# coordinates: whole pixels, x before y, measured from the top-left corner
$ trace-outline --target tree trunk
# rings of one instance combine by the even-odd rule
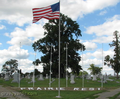
[[[117,77],[115,78],[119,79],[119,76],[117,72]]]

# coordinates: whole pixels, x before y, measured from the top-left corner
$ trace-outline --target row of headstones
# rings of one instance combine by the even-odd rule
[[[19,76],[19,75],[16,71],[16,73],[14,73],[12,83],[15,82],[19,83],[18,82],[20,81]],[[70,83],[73,84],[75,83],[74,78],[76,76],[72,75],[71,75],[70,79]],[[5,81],[7,81],[9,80],[9,76],[6,72],[5,76],[4,80],[5,78]],[[38,79],[39,80],[44,80],[43,75],[41,73],[40,76]],[[35,80],[32,76],[32,80],[29,82],[28,83],[36,82],[35,81]],[[26,77],[26,78],[31,79],[31,76],[29,75],[27,76]],[[48,79],[49,78],[47,73],[46,75],[46,79]],[[55,79],[52,79],[51,83],[55,81]]]
[[[97,82],[100,82],[107,83],[107,81],[115,81],[113,79],[109,79],[109,76],[100,74],[101,75],[93,75],[93,77],[90,76],[92,75],[88,75],[85,77],[88,81],[89,80],[97,81],[97,78],[100,78],[102,80]],[[75,76],[71,74],[70,79],[70,83],[73,84],[75,83],[75,79],[74,81]],[[84,77],[84,76],[83,75],[83,77]],[[118,83],[118,82],[117,81],[117,83]]]
[[[18,73],[16,71],[13,76],[13,81],[11,82],[19,82],[19,78],[20,78]],[[7,81],[11,78],[9,78],[9,75],[10,74],[6,73],[4,78],[6,82]],[[41,73],[40,76],[38,79],[39,80],[44,80],[43,75]],[[29,75],[26,77],[29,79],[31,79],[31,76]],[[33,76],[31,82],[35,82]],[[48,79],[48,74],[46,74],[46,79]]]
[[[110,79],[109,78],[107,75],[98,75],[100,76],[96,75],[93,75],[93,80],[91,76],[92,75],[87,75],[86,78],[87,80],[91,80],[96,81],[97,79],[97,77],[99,77],[103,83],[107,83],[107,80],[112,81],[114,80]],[[16,71],[16,73],[14,73],[13,77],[13,81],[11,82],[19,82],[19,75]],[[72,73],[70,76],[70,83],[73,84],[75,83],[75,79],[74,81],[75,77]],[[5,79],[4,77],[5,81],[9,80],[9,76],[6,72]],[[43,76],[41,73],[38,79],[39,80],[44,80]],[[34,79],[32,75],[32,80],[29,82],[27,83],[31,83],[36,81]],[[26,77],[26,78],[31,79],[31,76],[29,75],[27,76]],[[48,79],[49,78],[47,73],[46,75],[46,79]],[[55,79],[51,80],[54,81],[54,80]],[[99,82],[100,82],[100,81],[99,80]]]
[[[106,73],[105,75],[99,74],[101,75],[93,75],[93,80],[91,76],[92,75],[87,75],[86,78],[87,80],[91,80],[96,81],[98,77],[99,78],[102,80],[98,82],[108,83],[106,82],[109,81],[115,81],[113,79],[109,79],[109,77]]]

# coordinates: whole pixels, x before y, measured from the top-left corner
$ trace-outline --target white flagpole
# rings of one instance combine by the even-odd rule
[[[67,42],[66,44],[66,87],[68,87],[68,83],[67,82],[68,78],[67,73],[67,49],[68,51]]]
[[[19,88],[20,86],[20,53],[21,47],[21,43],[20,41],[20,45],[19,56]]]
[[[50,58],[50,76],[49,87],[51,87],[51,71],[52,59],[52,45],[51,43],[51,47]]]
[[[82,86],[84,89],[84,73],[83,75],[84,70],[83,69],[82,76]],[[82,47],[82,68],[83,66],[83,45]]]
[[[59,71],[58,77],[59,75],[58,80],[58,96],[55,97],[60,98],[61,98],[60,93],[60,14],[59,17],[59,62],[58,73]],[[60,2],[60,0],[59,0],[59,4]],[[59,5],[59,7],[60,7],[60,6]],[[59,9],[60,11],[60,8]]]
[[[103,76],[103,42],[102,44],[102,76]],[[101,87],[103,87],[103,77],[102,77],[101,82]]]
[[[33,77],[32,81],[33,79],[33,86],[34,88],[35,78],[35,64],[34,66]],[[36,59],[36,50],[35,52],[35,61]]]

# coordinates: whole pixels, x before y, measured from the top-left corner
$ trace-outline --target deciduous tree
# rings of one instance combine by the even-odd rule
[[[76,21],[74,21],[70,18],[66,16],[63,14],[61,14],[60,17],[60,37],[61,35],[60,46],[61,46],[60,49],[61,61],[60,65],[61,67],[60,69],[61,73],[61,77],[65,76],[66,66],[66,51],[65,46],[66,48],[66,42],[68,45],[68,67],[71,68],[72,72],[78,74],[80,73],[78,72],[82,69],[79,63],[81,60],[81,58],[78,52],[80,50],[85,50],[85,46],[79,42],[78,37],[81,37],[81,29],[80,31],[79,26]],[[52,72],[53,75],[58,75],[58,63],[59,57],[58,52],[59,44],[58,39],[59,35],[59,20],[57,19],[53,19],[55,20],[49,20],[49,22],[44,25],[45,32],[44,33],[45,37],[41,39],[37,40],[39,41],[34,42],[32,46],[35,51],[38,50],[38,51],[43,53],[43,57],[42,55],[40,61],[35,61],[43,64],[43,72],[47,72],[45,73],[49,74],[50,68],[50,56],[52,51],[52,60],[51,64]]]

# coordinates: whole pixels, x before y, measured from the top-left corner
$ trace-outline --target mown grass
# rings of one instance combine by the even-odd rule
[[[62,91],[61,90],[60,95],[62,98],[60,99],[86,99],[84,98],[94,99],[98,97],[99,96],[94,96],[94,95],[99,93],[104,91]],[[58,97],[58,91],[28,91],[24,90],[23,92],[22,90],[22,93],[26,93],[26,96],[27,94],[30,98],[31,99],[55,99],[56,97],[57,95]],[[28,94],[32,93],[32,92],[36,94],[34,95],[35,94],[30,95]]]
[[[105,91],[106,90],[94,91],[70,91],[66,90],[64,91],[60,91],[61,95],[62,98],[60,99],[87,99],[85,98],[94,99],[98,97],[99,96],[94,96],[94,95]],[[29,99],[55,99],[58,94],[58,91],[52,91],[38,90],[40,91],[34,90],[22,90],[20,91],[31,98]],[[101,87],[101,83],[97,81],[87,80],[85,78],[84,83],[84,87],[87,88],[99,88]],[[120,80],[116,80],[114,77],[115,81],[109,81],[105,84],[103,84],[103,87],[106,89],[111,89],[120,87],[120,83],[116,83],[116,81],[120,81]],[[36,81],[34,85],[34,87],[49,87],[49,79],[46,79],[42,81],[38,81],[36,78]],[[11,83],[12,79],[8,80],[10,81],[5,81],[4,79],[0,79],[0,85],[15,87],[18,87],[18,83]],[[77,83],[73,84],[70,84],[70,80],[68,80],[68,87],[73,87],[71,88],[77,87],[81,87],[82,89],[82,79],[78,78],[76,78],[75,81]],[[20,87],[32,87],[33,85],[33,83],[27,83],[31,81],[30,79],[25,79],[25,78],[20,81]],[[65,87],[66,86],[66,82],[65,78],[61,79],[60,78],[61,87]],[[56,80],[51,84],[51,87],[58,87],[58,79],[54,79]],[[26,93],[36,93],[32,95]],[[112,99],[116,99],[114,98],[109,98]]]
[[[8,98],[2,97],[0,97],[0,99],[6,99]]]
[[[91,87],[95,88],[99,87],[100,89],[101,85],[101,82],[89,80],[86,80],[85,78],[84,83],[84,87],[90,88]],[[120,87],[120,83],[117,83],[115,82],[118,81],[120,82],[120,80],[117,80],[114,78],[116,81],[109,81],[107,83],[103,84],[103,87],[106,88],[115,88]],[[49,87],[49,79],[46,79],[42,81],[38,81],[36,78],[35,82],[36,81],[34,84],[34,87]],[[75,84],[70,84],[70,80],[68,80],[68,87],[82,87],[82,79],[78,78],[75,79]],[[14,87],[18,87],[18,83],[11,83],[12,79],[11,79],[8,81],[4,81],[4,79],[0,79],[0,84],[9,86]],[[30,79],[25,79],[25,78],[20,81],[20,86],[23,87],[32,87],[33,85],[33,83],[27,83],[31,81]],[[66,87],[66,79],[64,78],[60,80],[61,87]],[[51,87],[58,87],[58,79],[54,79],[56,80],[51,84]]]

